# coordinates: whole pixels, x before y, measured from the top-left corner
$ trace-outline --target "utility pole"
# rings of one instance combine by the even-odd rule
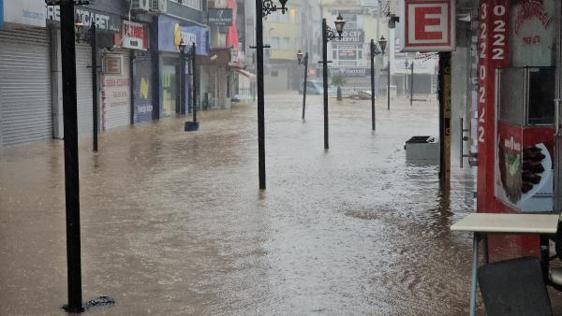
[[[257,70],[257,97],[258,127],[258,143],[259,187],[262,191],[266,189],[266,175],[265,152],[265,131],[264,102],[265,104],[264,95],[264,58],[263,27],[263,5],[262,0],[256,0],[256,26]]]
[[[375,102],[376,104],[376,90],[375,67],[375,58],[378,52],[376,46],[374,39],[371,39],[370,47],[371,67],[371,96],[372,118],[372,130],[375,131],[376,129]]]
[[[80,217],[79,170],[78,133],[77,110],[76,55],[74,9],[75,5],[74,0],[60,0],[60,9],[61,41],[63,93],[64,135],[65,169],[65,191],[66,213],[67,248],[68,304],[63,308],[70,313],[80,313],[84,311],[82,304],[81,254]]]
[[[193,42],[192,47],[192,76],[193,84],[192,82],[193,98],[192,102],[193,106],[193,122],[197,124],[197,73],[196,54],[197,56],[196,49],[196,44],[197,43]]]
[[[99,110],[98,87],[98,75],[97,52],[97,35],[96,26],[93,22],[90,29],[90,39],[92,55],[91,59],[92,67],[92,72],[93,108],[93,151],[98,153],[98,138],[99,126],[98,128],[99,120]]]
[[[327,150],[329,149],[329,126],[328,89],[328,56],[327,52],[328,38],[328,30],[327,23],[326,19],[323,19],[322,26],[322,45],[323,71],[323,94],[324,116],[324,149]]]
[[[414,88],[414,61],[412,61],[410,67],[411,72],[410,85],[410,106],[413,106]]]
[[[304,72],[303,91],[303,99],[302,114],[302,118],[303,122],[305,120],[306,106],[307,90],[308,72],[308,68],[309,56],[308,52],[306,52],[304,58],[304,68],[305,68]]]

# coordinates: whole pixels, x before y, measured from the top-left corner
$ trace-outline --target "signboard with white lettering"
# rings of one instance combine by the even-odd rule
[[[453,51],[455,48],[455,0],[405,0],[405,41],[403,51]]]
[[[4,0],[4,22],[25,25],[44,27],[46,26],[45,10],[46,6],[45,1],[33,0]]]
[[[338,41],[341,43],[363,43],[364,41],[364,31],[361,29],[349,29],[345,30],[342,33],[342,39]]]
[[[209,25],[216,26],[231,26],[233,22],[233,13],[232,9],[229,9],[225,8],[223,9],[209,9],[208,14],[208,19]]]
[[[99,11],[83,7],[75,7],[75,20],[77,23],[81,23],[88,27],[95,23],[97,30],[103,32],[120,33],[121,29],[122,20],[120,16],[115,14],[103,13]],[[60,22],[60,6],[47,6],[47,19],[51,21]]]
[[[122,30],[120,34],[115,34],[115,45],[118,47],[141,50],[148,50],[148,30],[144,24],[123,20]]]

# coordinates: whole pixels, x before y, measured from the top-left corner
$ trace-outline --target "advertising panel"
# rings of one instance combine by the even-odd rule
[[[138,58],[133,62],[133,89],[134,111],[134,123],[148,122],[152,121],[153,115],[152,88],[152,65],[151,60],[147,58],[143,59]]]
[[[210,8],[208,11],[208,19],[209,25],[216,26],[231,26],[233,22],[233,10],[231,9],[226,8],[222,9],[214,9]]]

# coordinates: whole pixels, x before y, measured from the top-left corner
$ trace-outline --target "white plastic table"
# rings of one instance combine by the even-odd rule
[[[487,246],[487,234],[520,234],[541,235],[541,252],[542,260],[548,262],[548,240],[546,240],[546,250],[544,248],[544,236],[557,234],[559,215],[519,214],[503,214],[475,213],[469,215],[463,219],[451,226],[451,231],[462,232],[469,232],[473,233],[473,251],[470,302],[470,316],[476,315],[476,297],[477,279],[478,257],[478,248],[479,240],[483,237],[485,241],[486,251],[486,262],[488,253]],[[544,257],[546,251],[546,259]],[[542,272],[547,274],[547,271]]]

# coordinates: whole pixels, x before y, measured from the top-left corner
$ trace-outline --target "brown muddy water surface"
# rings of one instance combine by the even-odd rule
[[[450,193],[440,193],[436,166],[406,164],[403,143],[412,135],[437,135],[437,103],[421,103],[410,109],[406,101],[396,102],[389,114],[382,103],[378,108],[378,132],[371,133],[369,102],[331,101],[331,150],[323,151],[321,98],[311,96],[307,123],[300,121],[300,97],[292,95],[269,97],[266,110],[268,191],[258,191],[256,121],[255,107],[238,105],[232,110],[201,114],[201,131],[189,134],[182,132],[184,119],[168,120],[103,134],[98,155],[90,152],[89,138],[81,139],[81,185],[82,247],[84,300],[107,294],[118,302],[112,308],[92,310],[91,314],[128,315],[460,315],[468,312],[470,236],[450,233],[448,226],[473,210],[473,179],[456,169]],[[0,315],[65,315],[59,307],[66,302],[66,276],[63,147],[59,141],[0,149]]]

